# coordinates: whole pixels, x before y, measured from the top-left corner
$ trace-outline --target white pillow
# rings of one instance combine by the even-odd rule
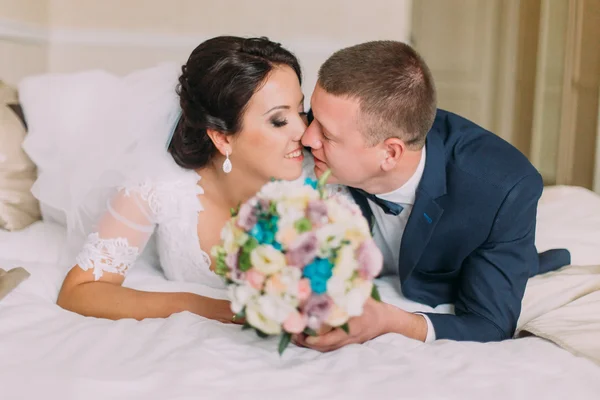
[[[539,203],[536,234],[536,245],[539,252],[552,248],[567,248],[571,253],[571,261],[573,265],[600,265],[600,195],[581,187],[565,186],[551,186],[545,188]]]
[[[58,264],[60,260],[66,244],[66,232],[65,228],[54,223],[38,221],[22,230],[13,232],[9,232],[0,230],[0,259],[5,260],[12,260],[16,262],[29,263],[47,263],[51,265]],[[11,267],[8,265],[0,265],[0,267]]]

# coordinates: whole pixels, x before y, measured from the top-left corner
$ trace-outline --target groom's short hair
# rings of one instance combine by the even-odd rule
[[[361,129],[369,144],[374,145],[390,137],[399,137],[411,148],[419,149],[424,145],[427,133],[431,129],[436,113],[436,92],[433,77],[426,63],[418,53],[408,45],[397,41],[371,41],[336,51],[320,68],[318,75],[318,84],[327,92],[333,95],[357,99],[360,104],[360,119]]]

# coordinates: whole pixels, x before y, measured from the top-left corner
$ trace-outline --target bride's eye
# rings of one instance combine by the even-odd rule
[[[273,118],[272,120],[271,118],[271,123],[274,127],[279,128],[284,126],[287,125],[288,121],[286,119],[282,118]]]

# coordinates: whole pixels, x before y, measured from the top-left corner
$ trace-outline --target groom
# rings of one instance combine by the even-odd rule
[[[416,314],[369,299],[362,315],[349,322],[350,334],[336,328],[318,337],[296,337],[296,343],[322,351],[330,351],[351,343],[361,343],[383,334],[393,332],[426,342],[441,339],[488,342],[511,338],[515,330],[528,277],[569,264],[570,256],[566,250],[555,250],[539,255],[534,245],[537,206],[543,187],[541,176],[523,154],[502,139],[459,116],[436,108],[436,94],[433,78],[423,59],[408,45],[390,40],[365,43],[338,51],[322,65],[311,101],[313,119],[301,141],[314,155],[316,176],[331,168],[332,176],[328,182],[347,185],[371,224],[373,236],[384,256],[384,274],[396,276],[400,281],[403,295],[407,298],[433,307],[450,302],[455,305],[455,315],[430,313]]]

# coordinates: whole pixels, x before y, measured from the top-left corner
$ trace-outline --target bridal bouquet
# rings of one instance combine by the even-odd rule
[[[254,329],[259,336],[280,335],[279,354],[283,353],[293,334],[302,332],[313,336],[323,324],[348,330],[348,319],[362,314],[364,302],[371,296],[379,301],[379,294],[373,280],[381,271],[383,258],[370,233],[368,224],[357,205],[341,195],[327,196],[323,187],[330,173],[325,173],[318,182],[308,178],[304,181],[273,181],[266,184],[257,195],[241,205],[238,210],[232,210],[232,216],[221,232],[222,243],[211,250],[216,262],[216,272],[226,280],[232,311],[240,318],[246,318],[244,329]]]

